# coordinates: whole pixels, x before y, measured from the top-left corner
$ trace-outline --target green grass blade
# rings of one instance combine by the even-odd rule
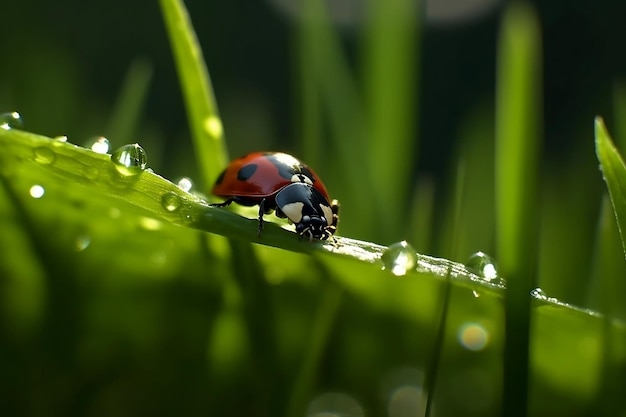
[[[133,138],[143,110],[152,77],[152,65],[149,61],[139,58],[132,62],[127,72],[126,77],[112,115],[105,131],[105,136],[114,142],[122,144],[135,140]]]
[[[223,128],[212,88],[210,79],[199,44],[186,9],[181,0],[161,0],[160,4],[173,51],[185,102],[197,160],[199,165],[202,185],[206,188],[211,185],[228,162],[227,152],[224,140]]]
[[[333,195],[339,196],[343,215],[351,221],[340,226],[340,232],[359,236],[373,238],[369,231],[357,226],[369,223],[375,216],[376,210],[369,195],[370,185],[370,169],[363,169],[363,161],[367,160],[366,148],[363,144],[367,128],[358,89],[346,57],[342,50],[338,35],[332,26],[323,4],[315,0],[306,0],[303,4],[308,18],[302,21],[299,36],[300,44],[297,52],[299,59],[303,115],[302,126],[305,154],[310,165],[320,167],[319,172],[323,177],[334,178],[337,187],[333,187]],[[327,121],[332,141],[321,142],[321,120]]]
[[[506,313],[506,338],[504,372],[503,414],[524,416],[527,410],[529,327],[530,300],[529,292],[532,288],[535,271],[537,232],[537,178],[538,148],[540,135],[541,91],[540,61],[541,53],[539,25],[534,11],[527,4],[518,2],[513,4],[505,11],[499,37],[497,71],[496,148],[496,232],[498,260],[502,276],[507,276]]]
[[[433,253],[433,244],[432,242],[434,233],[435,201],[435,187],[433,179],[427,176],[419,178],[412,197],[411,210],[411,215],[408,226],[408,239],[414,246],[418,253]]]
[[[607,184],[621,239],[624,252],[626,255],[626,167],[623,160],[612,141],[601,118],[597,117],[595,121],[596,152],[603,174],[604,179]]]
[[[417,147],[415,132],[416,108],[415,93],[417,66],[417,46],[419,38],[415,2],[408,0],[370,1],[369,19],[370,23],[366,29],[366,42],[364,46],[365,68],[365,86],[367,102],[368,130],[368,158],[372,173],[370,193],[375,201],[384,202],[385,216],[380,216],[378,221],[382,223],[382,229],[388,232],[386,238],[390,239],[402,232],[402,224],[408,204],[409,189],[413,178],[411,171],[415,165]]]
[[[607,194],[603,199],[599,216],[594,249],[594,255],[591,267],[591,284],[588,290],[586,304],[592,308],[601,311],[611,317],[626,320],[626,307],[623,302],[623,295],[626,291],[626,282],[623,278],[626,274],[626,265],[621,247],[619,232],[615,222],[615,217],[609,197]]]

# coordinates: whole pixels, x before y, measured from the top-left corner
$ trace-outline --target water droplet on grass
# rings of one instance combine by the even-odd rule
[[[0,114],[0,128],[5,130],[16,129],[23,129],[23,120],[21,116],[18,112],[11,112],[7,113]]]
[[[415,249],[406,241],[402,241],[390,245],[383,253],[381,258],[384,264],[383,269],[387,269],[397,276],[404,276],[408,271],[413,270],[417,267],[418,259]]]
[[[56,157],[55,152],[51,149],[47,147],[39,147],[34,149],[33,154],[34,152],[34,158],[36,162],[43,165],[47,165],[51,164],[55,161]]]
[[[88,235],[80,235],[76,238],[75,243],[75,247],[76,251],[80,252],[85,250],[90,245],[91,241],[91,237]]]
[[[531,296],[537,299],[544,300],[548,300],[549,297],[546,294],[543,289],[542,289],[538,287],[530,291]]]
[[[495,260],[491,257],[483,252],[479,251],[471,255],[465,265],[470,270],[475,273],[480,277],[485,280],[491,282],[498,282],[502,279],[498,275]]]
[[[147,160],[147,155],[143,148],[138,144],[129,144],[121,147],[114,151],[111,157],[112,162],[114,163],[117,170],[123,175],[128,176],[132,176],[140,174],[146,168]]]
[[[30,196],[36,199],[42,198],[45,193],[45,190],[43,186],[37,184],[32,186],[29,190],[29,192]]]
[[[174,212],[181,208],[182,203],[181,199],[175,193],[171,192],[167,192],[162,196],[161,203],[164,209],[169,212]]]
[[[65,135],[61,135],[53,138],[54,141],[61,143],[66,143],[68,141],[68,137]]]
[[[100,154],[108,154],[110,147],[110,142],[106,137],[100,136],[96,137],[89,142],[87,147],[93,151]]]
[[[179,188],[186,192],[190,192],[193,186],[193,184],[190,178],[186,177],[183,177],[178,181],[177,185]]]

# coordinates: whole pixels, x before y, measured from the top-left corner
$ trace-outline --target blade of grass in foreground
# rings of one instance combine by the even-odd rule
[[[502,275],[507,277],[507,291],[505,303],[505,335],[503,415],[526,416],[528,407],[528,382],[530,311],[530,292],[533,286],[535,270],[537,231],[537,182],[538,146],[540,134],[540,91],[541,87],[540,64],[541,51],[539,26],[533,9],[524,3],[513,3],[504,14],[499,37],[497,71],[496,146],[496,236],[498,259]]]
[[[173,51],[186,106],[188,118],[196,155],[204,188],[210,186],[225,166],[228,160],[227,152],[224,140],[223,128],[209,77],[200,47],[184,4],[181,0],[161,0],[160,4]]]
[[[622,159],[614,145],[607,131],[602,118],[597,117],[595,121],[596,153],[602,169],[604,180],[606,181],[613,208],[615,214],[624,252],[626,255],[626,238],[625,234],[626,228],[626,167]]]

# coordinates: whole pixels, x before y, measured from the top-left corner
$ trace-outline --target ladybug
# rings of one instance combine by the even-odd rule
[[[213,204],[211,206],[224,207],[234,203],[246,206],[259,205],[258,216],[258,234],[260,238],[263,227],[263,215],[273,212],[279,217],[288,219],[295,224],[297,234],[310,240],[314,239],[325,240],[334,235],[337,227],[339,206],[336,200],[331,201],[328,192],[320,179],[310,168],[294,157],[285,153],[267,152],[254,152],[232,161],[218,177],[212,191],[214,195],[225,198],[225,202]]]

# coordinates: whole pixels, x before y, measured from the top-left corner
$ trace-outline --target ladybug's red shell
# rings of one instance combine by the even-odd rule
[[[291,183],[298,181],[295,177],[299,177],[302,182],[308,182],[328,200],[330,200],[327,190],[318,176],[310,168],[294,157],[285,153],[258,152],[248,154],[231,162],[218,178],[212,191],[214,195],[226,198],[231,197],[245,197],[249,200],[259,200],[272,196]]]

